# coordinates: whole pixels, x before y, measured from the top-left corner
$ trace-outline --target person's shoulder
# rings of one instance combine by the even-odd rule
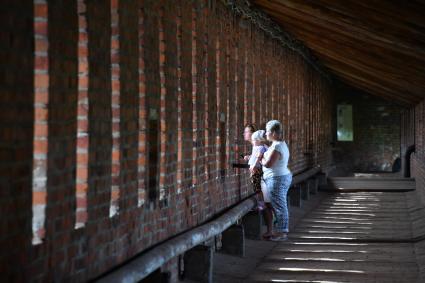
[[[287,144],[285,140],[281,141],[279,141],[279,144],[284,147],[287,147]]]
[[[279,151],[282,151],[287,147],[285,142],[283,141],[278,141],[274,142],[274,148]]]
[[[286,142],[287,141],[282,141],[281,144],[282,148],[287,149],[285,150],[289,150],[288,146]]]
[[[276,141],[273,143],[275,147],[282,147],[284,144],[284,142],[282,141]]]

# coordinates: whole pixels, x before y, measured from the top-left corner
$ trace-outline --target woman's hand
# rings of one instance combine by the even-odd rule
[[[259,168],[257,167],[251,167],[249,168],[251,175],[252,175],[258,172],[259,170]]]
[[[263,166],[267,168],[271,168],[276,161],[280,158],[280,153],[277,151],[275,150],[274,149],[270,155],[268,160],[264,160],[266,159],[264,157],[262,161]]]
[[[248,161],[249,160],[251,156],[250,155],[246,155],[246,157],[245,155],[243,159],[246,161]]]

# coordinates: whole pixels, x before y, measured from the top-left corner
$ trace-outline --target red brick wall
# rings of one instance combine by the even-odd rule
[[[400,134],[401,112],[403,108],[393,102],[379,98],[347,86],[339,85],[337,91],[336,100],[337,104],[351,104],[353,113],[353,141],[337,141],[334,153],[334,161],[336,162],[339,172],[347,174],[354,172],[387,171],[391,172],[393,163],[396,157],[400,157]]]
[[[415,153],[412,154],[410,163],[411,169],[411,176],[415,178],[416,182],[416,191],[414,197],[417,205],[425,206],[425,99],[422,102],[402,113],[402,130],[401,135],[403,153],[408,146],[415,144]],[[416,244],[415,247],[417,251],[417,258],[419,265],[422,278],[425,278],[425,269],[423,251],[425,247],[423,241]],[[420,223],[424,220],[420,216],[422,211],[417,209],[416,212],[416,223]],[[420,224],[417,227],[416,235],[420,235],[423,231]]]
[[[263,126],[271,118],[283,121],[292,156],[290,166],[295,174],[317,163],[325,167],[330,163],[332,96],[329,84],[296,53],[284,48],[257,28],[233,16],[219,1],[142,1],[128,0],[94,1],[68,0],[59,2],[38,0],[6,1],[0,15],[3,32],[0,42],[2,53],[0,92],[0,225],[0,277],[6,281],[83,281],[96,277],[156,243],[205,221],[251,193],[246,172],[233,169],[231,164],[239,161],[238,156],[249,151],[249,146],[242,141],[243,125],[248,122]],[[38,165],[47,178],[45,185],[37,188],[33,172]],[[32,210],[41,205],[34,215],[41,225],[33,231],[40,236],[33,246]]]
[[[48,50],[49,46],[48,35],[48,24],[46,20],[48,16],[48,11],[46,1],[41,1],[34,6],[34,36],[35,42],[34,47],[34,61],[35,65],[34,72],[34,139],[33,178],[33,196],[32,200],[33,204],[33,243],[40,242],[45,234],[45,230],[44,226],[46,203],[47,162],[48,136],[49,96],[48,90],[50,85],[49,66]]]
[[[411,156],[410,164],[411,176],[415,178],[416,182],[417,195],[420,201],[425,205],[425,101],[422,102],[413,107],[402,112],[401,119],[402,122],[401,127],[401,144],[403,167],[404,169],[405,163],[404,159],[407,148],[411,145],[415,144],[415,152]]]
[[[405,165],[405,155],[408,148],[410,146],[415,144],[415,109],[413,106],[412,108],[403,110],[401,113],[400,138],[400,142],[401,146],[400,147],[402,162],[402,168],[404,171]]]
[[[84,226],[87,220],[87,208],[88,168],[88,152],[87,147],[89,139],[88,106],[89,108],[88,99],[88,48],[86,6],[84,0],[78,0],[77,5],[79,34],[78,43],[78,94],[77,117],[77,137],[76,160],[77,164],[76,177],[76,196],[77,200],[76,207],[76,216],[75,227],[79,228]]]

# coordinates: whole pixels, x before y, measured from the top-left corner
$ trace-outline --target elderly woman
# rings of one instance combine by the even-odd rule
[[[292,181],[292,175],[287,166],[289,158],[289,150],[286,143],[283,139],[283,135],[284,133],[282,124],[276,120],[271,120],[266,125],[266,136],[268,141],[272,142],[271,145],[265,153],[262,161],[263,169],[263,177],[270,195],[272,206],[274,210],[277,223],[274,233],[271,235],[270,240],[275,241],[287,240],[287,234],[289,231],[289,217],[287,203],[287,193]]]

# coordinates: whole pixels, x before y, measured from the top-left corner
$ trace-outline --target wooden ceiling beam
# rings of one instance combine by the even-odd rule
[[[396,92],[392,89],[383,86],[379,83],[367,80],[360,76],[355,75],[351,72],[347,71],[347,70],[336,65],[332,65],[332,69],[334,70],[334,73],[343,78],[351,85],[353,84],[359,88],[367,91],[373,95],[379,94],[383,95],[384,93],[387,97],[391,97],[392,99],[396,99],[405,103],[412,105],[421,101],[421,98],[409,96],[401,92]]]
[[[338,11],[347,15],[351,15],[358,18],[366,18],[372,24],[382,24],[385,28],[389,25],[393,25],[397,27],[401,26],[405,28],[408,32],[411,31],[423,32],[423,28],[425,28],[425,20],[423,16],[423,12],[425,9],[425,4],[417,2],[411,0],[407,1],[382,1],[380,2],[376,0],[369,1],[347,0],[342,1],[328,0],[306,0],[310,2],[314,1],[315,4],[328,7],[333,10]],[[393,19],[389,24],[388,19]]]
[[[413,48],[410,46],[401,45],[396,42],[387,39],[381,36],[379,37],[369,33],[366,31],[359,30],[350,26],[341,26],[337,23],[323,21],[301,11],[297,11],[282,5],[280,6],[270,3],[264,6],[260,4],[265,0],[257,0],[256,2],[262,10],[263,10],[268,14],[284,23],[286,18],[289,17],[293,18],[301,22],[317,27],[317,30],[328,30],[332,33],[338,34],[342,34],[352,39],[374,45],[383,48],[415,58],[423,59],[425,55],[425,50],[422,48]]]
[[[395,97],[394,96],[382,91],[378,91],[374,88],[372,88],[366,85],[362,85],[361,87],[355,87],[360,90],[358,91],[363,91],[368,94],[370,95],[379,97],[397,104],[403,107],[409,108],[415,105],[415,103],[413,102],[402,99],[401,100],[399,96]],[[335,74],[336,77],[342,82],[346,84],[351,86],[353,85],[353,81]],[[357,85],[363,83],[359,82],[358,81]]]
[[[425,97],[413,94],[405,89],[393,84],[388,84],[388,82],[383,80],[379,78],[373,78],[371,79],[369,75],[364,73],[364,71],[360,69],[356,69],[356,68],[343,62],[337,60],[330,57],[323,57],[322,60],[331,70],[336,71],[343,72],[344,74],[348,74],[352,73],[350,77],[362,78],[363,81],[369,82],[376,87],[396,95],[402,95],[414,101],[421,100]]]
[[[348,62],[356,68],[356,72],[362,71],[366,71],[366,76],[372,76],[373,80],[381,81],[385,85],[390,85],[399,91],[406,89],[416,89],[415,94],[422,97],[424,91],[421,82],[425,76],[417,75],[419,72],[412,71],[404,74],[397,70],[388,68],[385,63],[378,65],[375,63],[376,58],[369,58],[364,61],[375,65],[371,67],[356,59],[363,55],[359,54],[353,54],[350,48],[346,49],[345,48],[341,54],[341,46],[337,44],[336,46],[325,47],[315,39],[316,40],[311,40],[298,36],[302,41],[319,55],[321,55],[342,61]],[[295,28],[295,35],[299,34],[301,29]],[[412,77],[410,83],[408,77]],[[400,85],[395,85],[398,81]],[[386,80],[382,81],[383,78],[387,78]]]
[[[357,89],[372,96],[379,97],[387,100],[397,104],[401,106],[409,108],[415,105],[417,103],[415,102],[410,101],[400,98],[401,97],[396,97],[385,92],[379,91],[378,91],[374,88],[372,88],[367,85],[360,85],[362,86],[355,89]],[[353,81],[342,77],[338,77],[338,79],[342,82],[347,84],[348,85],[352,85]],[[361,84],[361,82],[357,82],[357,84]]]
[[[423,12],[425,5],[411,2],[405,3],[380,0],[361,1],[353,0],[306,0],[302,1],[290,0],[252,0],[256,5],[270,16],[287,31],[306,44],[327,68],[343,80],[354,86],[365,90],[371,93],[409,105],[416,103],[423,99],[425,95],[425,31],[425,18]]]
[[[362,7],[357,4],[351,5],[351,11],[348,13],[336,8],[339,3],[341,7],[346,5],[345,0],[342,6],[339,1],[333,1],[332,3],[323,5],[318,4],[319,1],[315,1],[309,0],[305,1],[277,0],[269,0],[268,3],[273,3],[291,8],[301,13],[305,13],[322,21],[324,21],[338,25],[354,32],[357,31],[368,34],[374,38],[381,38],[385,40],[391,40],[396,45],[405,45],[413,47],[421,47],[425,42],[425,34],[421,32],[421,28],[414,28],[411,26],[406,28],[401,24],[394,25],[394,20],[385,22],[387,23],[383,26],[379,26],[383,24],[376,20],[380,19],[380,14],[369,9],[364,9],[359,16],[355,13]],[[382,3],[379,7],[384,11],[386,4]],[[383,27],[387,29],[385,33],[381,32]],[[374,19],[370,22],[366,22],[371,19]]]
[[[351,55],[348,51],[344,50],[340,51],[337,47],[331,48],[327,48],[316,42],[308,45],[314,50],[316,54],[322,61],[327,60],[332,60],[333,62],[337,62],[345,66],[350,68],[353,72],[360,73],[366,77],[370,78],[381,83],[397,90],[402,90],[408,88],[412,88],[417,89],[415,93],[411,92],[413,96],[423,97],[425,93],[424,87],[421,85],[413,85],[413,83],[405,82],[405,79],[395,76],[398,74],[391,73],[387,70],[379,70],[377,66],[371,67],[360,60],[351,59],[352,56],[347,56],[347,54]]]
[[[312,41],[319,42],[328,48],[339,50],[342,47],[356,54],[354,58],[362,58],[364,62],[368,62],[369,64],[380,63],[378,68],[382,68],[383,65],[387,72],[395,73],[400,73],[401,69],[406,74],[411,73],[418,78],[423,78],[425,81],[425,68],[422,67],[425,65],[425,58],[421,61],[392,51],[382,52],[382,48],[377,48],[372,45],[366,45],[340,34],[333,34],[330,37],[328,31],[324,30],[318,31],[311,27],[300,22],[287,17],[284,22],[276,20],[278,23],[285,27],[285,29],[301,40],[307,45]],[[418,81],[414,77],[413,81]]]
[[[360,72],[372,79],[400,90],[410,89],[411,94],[422,98],[425,94],[425,82],[424,80],[425,76],[419,76],[415,74],[410,75],[410,73],[397,72],[395,69],[389,69],[383,64],[380,65],[375,63],[372,58],[363,58],[359,59],[360,54],[353,54],[348,50],[340,48],[337,45],[332,47],[326,46],[326,45],[316,41],[312,41],[306,45],[313,49],[319,59],[331,59],[338,62],[342,62],[353,69],[353,71]]]

